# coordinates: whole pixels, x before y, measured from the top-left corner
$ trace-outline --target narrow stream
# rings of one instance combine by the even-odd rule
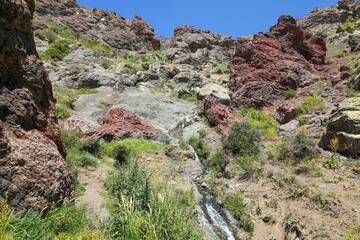
[[[220,227],[222,230],[226,235],[228,240],[235,240],[235,238],[230,230],[228,225],[225,219],[216,209],[213,204],[214,200],[215,201],[214,197],[203,188],[195,181],[194,181],[203,197],[202,204],[201,208],[202,207],[205,213],[210,221],[210,225],[211,224],[214,226]],[[201,162],[199,157],[194,149],[191,145],[188,145],[189,150],[193,151],[195,154],[195,160],[199,165],[203,166]],[[210,170],[206,170],[207,173]]]

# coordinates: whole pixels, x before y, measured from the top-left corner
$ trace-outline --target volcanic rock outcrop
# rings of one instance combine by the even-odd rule
[[[235,41],[229,36],[220,35],[219,33],[211,33],[209,30],[203,31],[196,29],[192,26],[187,25],[175,28],[173,37],[162,41],[162,49],[164,49],[164,56],[166,60],[181,64],[191,64],[202,65],[204,64],[217,65],[222,62],[226,63],[230,62],[234,49],[234,45]]]
[[[75,0],[36,0],[36,10],[35,15],[40,21],[35,21],[35,29],[47,29],[46,25],[42,21],[54,23],[58,24],[74,32],[77,37],[84,39],[101,40],[113,47],[119,50],[121,49],[138,51],[136,50],[156,50],[160,49],[160,40],[151,26],[138,15],[137,14],[133,20],[126,19],[125,17],[116,15],[116,13],[102,10],[87,8],[78,5]]]
[[[110,110],[108,114],[103,118],[103,125],[99,128],[86,134],[85,139],[103,139],[107,141],[116,140],[121,140],[127,138],[136,138],[155,141],[155,142],[166,143],[170,143],[167,135],[163,133],[158,129],[154,127],[140,118],[135,114],[122,108],[116,108]]]
[[[229,121],[232,116],[230,109],[226,106],[220,103],[218,99],[214,95],[210,94],[205,97],[201,102],[198,107],[198,111],[199,115],[203,115],[206,116],[210,123],[217,127],[221,129],[225,136],[228,136],[228,132],[230,127],[230,123]]]
[[[65,160],[66,152],[60,131],[57,126],[57,118],[55,112],[55,102],[52,92],[52,87],[41,60],[36,51],[32,31],[32,19],[35,6],[33,0],[10,0],[0,2],[0,142],[0,202],[4,197],[6,192],[8,192],[10,206],[17,210],[23,210],[31,208],[40,209],[55,207],[65,199],[70,197],[74,189],[73,180]]]
[[[252,39],[244,38],[238,39],[231,69],[229,86],[235,93],[233,97],[233,101],[237,107],[241,106],[258,108],[270,106],[277,100],[282,98],[286,90],[303,87],[311,83],[311,64],[324,64],[326,55],[326,43],[321,37],[315,36],[308,32],[302,30],[296,23],[294,17],[282,15],[279,19],[277,25],[271,27],[268,33],[264,34],[255,34]]]
[[[360,155],[360,99],[356,97],[350,98],[344,100],[335,111],[333,111],[327,122],[326,131],[323,135],[319,143],[319,146],[327,150],[331,150],[330,145],[331,140],[335,138],[339,138],[339,147],[337,151],[341,153],[356,155]]]

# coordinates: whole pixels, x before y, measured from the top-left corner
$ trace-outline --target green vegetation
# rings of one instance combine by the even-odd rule
[[[297,114],[311,114],[315,111],[322,110],[325,108],[325,104],[322,98],[320,97],[306,97],[303,101],[301,105],[296,106],[296,108],[295,110]]]
[[[59,61],[63,60],[63,58],[69,54],[74,49],[69,46],[70,42],[71,43],[70,41],[65,39],[63,39],[53,42],[45,52],[41,53],[41,57],[46,61],[52,60]]]
[[[343,52],[337,52],[337,54],[336,52],[334,56],[338,58],[346,57],[344,56],[347,55]]]
[[[151,64],[155,62],[154,61],[151,57],[147,56],[130,56],[127,54],[126,54],[122,56],[119,56],[119,61],[124,62],[130,64],[131,64],[137,61],[140,61]]]
[[[230,72],[230,70],[231,64],[227,64],[229,65],[220,66],[210,72],[212,74],[218,74],[220,75],[225,74],[229,74]]]
[[[173,90],[174,88],[173,84],[170,82],[165,82],[164,85],[170,89]]]
[[[81,89],[77,89],[73,90],[79,95],[86,94],[91,94],[98,93],[99,91],[95,89],[83,88]]]
[[[312,78],[313,81],[316,82],[320,80],[320,77],[317,75],[313,75]]]
[[[245,231],[249,232],[250,236],[251,236],[254,229],[254,224],[251,216],[246,210],[243,204],[243,201],[245,197],[238,193],[235,197],[231,198],[232,197],[227,197],[225,200],[226,206],[227,204],[228,209],[239,222],[239,227],[244,229]]]
[[[157,57],[159,61],[163,62],[164,61],[161,50],[156,50],[158,51],[152,51],[149,53],[153,54]]]
[[[289,152],[288,143],[282,140],[274,144],[273,146],[268,149],[268,157],[271,159],[280,160],[284,160],[288,159],[290,154]]]
[[[315,148],[315,143],[310,140],[306,135],[305,133],[301,132],[296,135],[294,141],[293,139],[292,144],[291,151],[296,164],[301,163],[299,162],[310,160],[317,157],[319,155],[319,151]]]
[[[286,91],[284,96],[286,100],[294,98],[296,95],[296,91],[292,89],[287,91]]]
[[[111,104],[107,102],[102,100],[102,101],[99,102],[97,106],[98,107],[104,109],[105,109],[111,106]]]
[[[116,53],[116,50],[115,50],[110,46],[107,44],[103,42],[95,41],[96,40],[85,39],[86,40],[83,40],[84,45],[88,48],[95,51],[100,51],[110,53]]]
[[[349,91],[346,95],[346,97],[350,98],[353,97],[359,97],[360,95],[359,91],[355,90],[349,90]]]
[[[189,145],[191,145],[197,153],[200,158],[202,158],[206,159],[210,154],[210,148],[201,136],[197,137],[196,136],[192,136],[188,141]]]
[[[210,156],[210,163],[215,169],[217,171],[221,173],[224,173],[227,165],[229,164],[229,161],[224,150],[220,148],[221,149],[216,149],[214,153]]]
[[[197,95],[195,91],[189,91],[188,90],[189,94],[183,94],[178,97],[186,100],[197,105],[200,103],[200,100],[198,100]]]
[[[56,33],[61,36],[65,38],[76,42],[77,38],[70,30],[66,29],[59,25],[54,23],[47,23],[48,27]]]
[[[256,128],[261,132],[262,132],[266,139],[275,139],[278,131],[279,125],[279,123],[275,120],[273,118],[270,113],[266,113],[259,111],[257,111],[252,108],[246,109],[248,108],[245,108],[238,111],[237,114],[240,117],[247,117],[247,121],[251,126],[252,127]]]
[[[104,58],[100,60],[100,66],[101,66],[106,69],[109,69],[110,67],[115,65],[115,63],[109,59],[105,58]]]
[[[42,212],[39,213],[31,210],[21,217],[21,214],[16,215],[10,219],[8,227],[5,231],[4,235],[5,239],[24,240],[64,239],[105,239],[104,233],[100,230],[95,228],[93,223],[94,219],[88,215],[87,209],[83,206],[66,205],[58,209],[49,211],[48,213]]]
[[[3,239],[4,235],[4,233],[8,225],[10,220],[13,213],[8,204],[8,194],[6,191],[4,201],[0,203],[0,240]]]
[[[42,40],[45,40],[46,38],[46,34],[42,32],[36,31],[34,33],[35,36]]]
[[[261,152],[258,145],[261,139],[261,136],[259,130],[248,122],[235,122],[231,127],[229,131],[229,137],[224,141],[223,145],[224,149],[232,152],[234,156],[248,157],[252,156],[256,156]]]
[[[343,89],[343,85],[339,83],[338,83],[333,87],[338,90]]]
[[[145,168],[135,161],[135,162],[124,167],[108,179],[107,184],[112,199],[111,216],[108,227],[112,237],[116,239],[132,240],[149,239],[173,239],[177,240],[188,239],[202,239],[201,233],[197,228],[197,215],[194,214],[195,202],[193,191],[176,190],[172,192],[163,184],[153,184],[150,175]]]
[[[333,152],[333,153],[329,160],[328,158],[325,162],[325,167],[327,167],[329,169],[333,169],[333,170],[341,168],[340,167],[338,163],[335,159],[336,154],[339,147],[339,139],[337,138],[332,138],[330,142],[330,146]]]

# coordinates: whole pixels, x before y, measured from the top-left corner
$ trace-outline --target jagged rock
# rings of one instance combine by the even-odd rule
[[[65,160],[66,151],[58,126],[58,120],[55,113],[55,107],[51,84],[39,56],[36,52],[32,29],[32,19],[35,6],[33,0],[10,0],[0,2],[0,130],[0,202],[4,197],[6,192],[8,192],[10,207],[16,210],[25,210],[31,208],[39,210],[46,208],[52,208],[60,204],[66,199],[71,197],[74,189],[73,180]]]
[[[276,108],[276,114],[275,112],[274,118],[281,124],[285,124],[296,118],[296,113],[295,108],[296,110],[296,105],[291,101],[286,101],[282,103]]]
[[[114,89],[119,89],[121,86],[120,70],[115,69],[111,71],[108,71],[101,66],[97,64],[84,61],[80,61],[61,69],[57,72],[51,73],[51,79],[59,85],[68,88],[76,89],[87,88],[95,88],[103,86],[110,86]]]
[[[72,116],[66,120],[64,124],[64,129],[68,132],[73,133],[74,131],[78,129],[82,134],[85,134],[100,127],[101,126],[97,123],[93,121],[87,119],[83,117],[76,116]]]
[[[47,30],[46,27],[40,20],[47,22],[55,22],[74,32],[75,35],[83,39],[102,40],[118,50],[124,49],[129,50],[160,50],[160,40],[157,36],[152,27],[139,16],[137,14],[133,20],[126,19],[122,16],[118,16],[115,12],[111,11],[111,12],[102,10],[87,8],[78,5],[75,0],[36,0],[36,10],[35,15],[39,20],[34,21],[36,29],[40,29]]]
[[[229,120],[232,116],[230,109],[226,106],[220,103],[218,99],[214,96],[211,94],[212,95],[207,95],[201,102],[198,107],[198,111],[199,115],[203,115],[206,116],[210,123],[211,123],[215,126],[219,127],[227,137],[230,126]]]
[[[231,68],[229,86],[235,93],[232,99],[238,108],[241,106],[258,108],[270,106],[277,100],[283,97],[286,90],[299,88],[310,84],[311,80],[310,72],[311,68],[310,63],[319,64],[324,64],[326,55],[326,44],[322,38],[311,34],[302,30],[291,16],[281,16],[278,21],[277,25],[271,27],[269,32],[265,34],[256,34],[252,39],[244,38],[238,38],[236,49],[233,59],[233,64]]]
[[[319,143],[319,146],[327,150],[331,150],[330,145],[330,141],[335,138],[339,138],[339,145],[338,152],[347,154],[358,155],[360,154],[360,98],[350,98],[343,100],[337,109],[333,111],[327,122],[326,131],[323,135]]]
[[[198,71],[182,69],[171,81],[176,89],[193,89],[197,87],[201,87],[207,82],[207,78],[206,75],[196,72]]]
[[[216,65],[220,62],[230,62],[234,47],[234,40],[232,40],[231,36],[224,36],[217,33],[210,33],[210,31],[202,31],[191,26],[187,25],[175,28],[174,33],[174,37],[164,40],[164,44],[162,46],[164,50],[164,56],[167,61],[171,61],[178,64],[193,64],[200,65],[207,64]]]
[[[359,91],[360,89],[360,66],[358,61],[354,66],[354,68],[351,72],[351,77],[350,75],[349,83],[348,83],[350,88]]]
[[[203,100],[206,96],[211,94],[217,98],[220,102],[221,103],[227,105],[230,103],[230,99],[231,100],[227,89],[217,84],[212,83],[204,86],[197,92],[197,97],[199,100]]]
[[[163,133],[158,129],[154,127],[140,118],[135,114],[122,108],[116,108],[110,110],[108,114],[103,118],[103,125],[99,128],[93,131],[89,132],[85,135],[84,139],[103,139],[107,141],[116,140],[121,140],[127,138],[136,138],[150,140],[161,143],[169,144],[169,139],[167,135]]]

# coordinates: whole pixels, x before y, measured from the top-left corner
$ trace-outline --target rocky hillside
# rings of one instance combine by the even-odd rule
[[[115,12],[111,12],[102,10],[85,8],[77,4],[75,0],[62,0],[58,1],[52,0],[36,0],[35,14],[34,29],[40,31],[48,32],[47,24],[52,23],[58,24],[72,31],[77,38],[88,39],[105,42],[117,50],[141,50],[148,51],[160,49],[160,40],[157,36],[152,27],[137,14],[133,20],[126,19],[122,16],[118,16]]]
[[[0,3],[0,37],[1,41],[0,52],[0,134],[0,164],[1,168],[0,181],[0,200],[4,199],[7,192],[10,206],[19,210],[33,208],[39,209],[50,208],[57,206],[66,199],[71,197],[74,191],[73,180],[65,160],[66,151],[58,125],[58,120],[55,113],[55,102],[50,81],[39,56],[36,51],[32,28],[32,19],[35,5],[33,1],[8,1]]]
[[[66,204],[59,211],[70,211],[66,226],[74,224],[74,219],[92,219],[85,223],[77,224],[76,230],[49,228],[41,234],[55,238],[61,235],[74,240],[88,235],[94,239],[217,239],[358,239],[360,213],[359,188],[360,181],[359,142],[360,85],[359,4],[349,0],[340,1],[336,6],[314,10],[305,18],[296,20],[285,14],[265,32],[236,39],[190,26],[180,26],[174,29],[174,37],[158,38],[153,29],[139,17],[129,20],[110,12],[84,8],[72,0],[62,1],[36,0],[36,7],[29,1],[30,11],[35,9],[33,33],[30,29],[31,14],[24,3],[3,4],[5,13],[15,12],[2,20],[8,24],[2,31],[0,72],[3,76],[0,111],[1,128],[0,156],[7,170],[0,175],[1,191],[9,191],[10,206],[19,209],[27,208],[28,199],[43,206],[66,197],[75,189],[74,204]],[[6,232],[12,239],[22,239],[37,233],[36,227],[18,231],[18,222],[26,222],[27,217],[17,216]],[[37,183],[43,177],[55,186],[49,195],[45,184]],[[56,211],[42,216],[42,224],[49,225]],[[64,150],[54,111],[59,118],[59,124],[68,154]],[[65,164],[64,156],[72,173],[74,185]],[[88,206],[89,210],[81,210],[81,204]],[[35,44],[43,63],[35,51]]]

